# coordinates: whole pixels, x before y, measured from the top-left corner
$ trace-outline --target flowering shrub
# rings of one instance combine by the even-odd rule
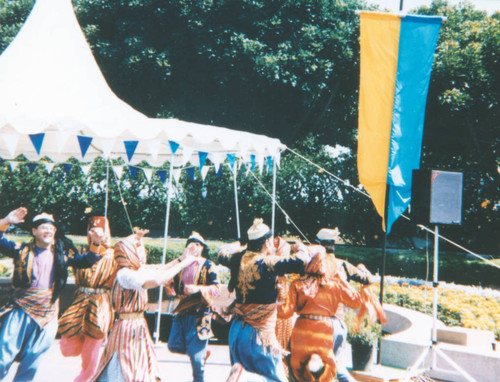
[[[459,288],[445,288],[438,286],[438,318],[449,326],[458,326],[475,329],[494,331],[497,342],[500,338],[500,298],[488,295],[474,294]],[[400,284],[396,283],[384,285],[384,302],[419,311],[428,314],[432,313],[433,290],[424,284],[420,285],[409,285],[409,283],[404,282]]]

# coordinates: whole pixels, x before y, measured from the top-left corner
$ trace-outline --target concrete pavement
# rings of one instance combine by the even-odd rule
[[[80,358],[72,357],[67,358],[63,357],[59,349],[59,341],[57,340],[46,355],[34,381],[37,382],[71,382],[78,374],[80,370]],[[159,362],[162,381],[175,382],[187,382],[192,381],[191,365],[188,357],[183,355],[175,354],[169,352],[165,343],[160,343],[156,348]],[[211,353],[206,365],[205,382],[224,382],[230,373],[230,365],[229,350],[227,346],[223,345],[209,345],[209,349]],[[15,363],[11,368],[8,375],[3,381],[6,382],[12,382],[17,366]],[[262,381],[258,377],[247,375],[247,381]]]

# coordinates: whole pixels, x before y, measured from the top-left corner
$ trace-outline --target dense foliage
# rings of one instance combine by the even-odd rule
[[[318,169],[289,151],[283,154],[277,180],[277,201],[287,216],[277,209],[276,232],[299,235],[298,227],[309,240],[321,226],[338,226],[346,239],[357,244],[379,245],[382,236],[380,220],[369,200],[355,189],[358,184],[356,167],[357,95],[359,71],[358,18],[353,11],[365,7],[361,1],[291,0],[268,1],[250,0],[154,0],[128,1],[74,0],[73,5],[96,59],[111,87],[121,98],[149,116],[170,116],[191,121],[230,127],[278,137],[293,149],[322,168]],[[448,16],[440,35],[429,93],[424,136],[422,166],[464,171],[464,215],[462,227],[444,227],[442,233],[480,252],[498,254],[499,178],[499,74],[500,33],[498,14],[490,17],[466,4],[452,7],[439,0],[430,7],[417,10],[419,14],[438,14]],[[0,214],[23,204],[33,211],[50,210],[65,221],[70,232],[83,233],[87,214],[104,213],[106,164],[97,160],[87,178],[76,166],[68,174],[58,165],[49,175],[41,165],[31,175],[24,165],[12,171],[5,161],[0,168]],[[233,177],[225,167],[219,179],[212,170],[203,182],[198,174],[193,182],[183,173],[171,210],[170,235],[186,235],[195,229],[210,238],[236,238]],[[149,184],[141,173],[133,179],[126,171],[119,183],[110,176],[108,212],[116,235],[128,233],[130,225],[148,227],[161,235],[165,222],[166,188],[155,175]],[[240,170],[237,180],[242,231],[257,214],[269,221],[271,216],[270,198],[251,173]],[[32,6],[34,0],[0,1],[0,53],[15,36]],[[392,239],[417,234],[415,226],[400,219],[393,228]],[[272,190],[272,173],[255,174],[267,190]],[[331,156],[331,148],[338,144],[350,149],[340,156]]]

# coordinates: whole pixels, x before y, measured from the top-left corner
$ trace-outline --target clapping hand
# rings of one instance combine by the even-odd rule
[[[90,237],[92,243],[98,245],[102,243],[105,237],[104,231],[102,228],[98,227],[93,227],[95,228],[91,228],[88,233]]]
[[[197,285],[191,284],[184,286],[184,294],[187,295],[191,295],[196,293],[200,291],[200,289]]]

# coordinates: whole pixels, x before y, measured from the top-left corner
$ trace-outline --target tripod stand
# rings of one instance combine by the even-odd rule
[[[437,318],[438,296],[438,275],[439,251],[438,247],[439,241],[439,230],[437,225],[435,225],[434,240],[433,280],[433,307],[432,316],[433,320],[431,336],[431,342],[422,352],[413,365],[408,368],[408,378],[404,380],[408,381],[416,375],[422,375],[430,370],[439,370],[448,371],[448,370],[437,368],[437,357],[439,356],[443,359],[454,369],[469,382],[478,382],[458,365],[440,349],[437,339]],[[427,357],[430,353],[430,365],[424,367]]]

